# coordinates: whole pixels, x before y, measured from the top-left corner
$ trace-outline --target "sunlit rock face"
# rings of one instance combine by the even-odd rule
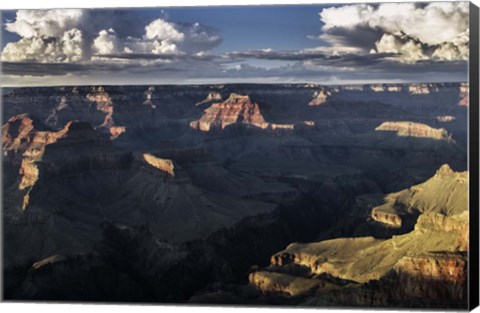
[[[126,127],[116,126],[111,126],[113,127],[109,127],[110,135],[111,133],[110,139],[113,139],[111,140],[118,138],[121,134],[125,133],[126,129]]]
[[[294,124],[281,124],[271,123],[270,126],[272,130],[292,130],[296,127],[295,126]]]
[[[102,86],[98,86],[100,87],[92,87],[91,92],[86,96],[89,101],[96,103],[96,106],[97,110],[108,113],[109,111],[109,107],[113,105],[112,99]]]
[[[151,154],[144,154],[143,157],[145,161],[146,162],[153,167],[167,174],[172,177],[174,177],[175,176],[174,167],[173,161],[169,159],[165,159],[157,157]]]
[[[213,101],[220,101],[222,100],[222,96],[219,92],[215,91],[211,92],[210,92],[205,99],[201,101],[196,103],[195,106],[199,106],[203,104],[212,102]]]
[[[384,86],[380,84],[375,84],[377,85],[371,85],[370,88],[372,91],[377,92],[383,92],[385,91],[385,87]]]
[[[331,94],[329,91],[321,90],[316,92],[315,91],[313,99],[309,102],[309,106],[318,106],[323,104],[327,102],[328,98]]]
[[[110,139],[115,139],[119,137],[123,133],[126,131],[126,127],[116,126],[113,116],[114,114],[114,107],[113,102],[109,94],[105,91],[104,87],[101,86],[97,87],[93,87],[90,93],[86,96],[89,101],[96,103],[96,109],[101,112],[106,113],[104,120],[102,124],[97,127],[103,129],[108,133],[110,133]],[[150,93],[150,98],[153,91],[149,87]]]
[[[430,94],[430,89],[428,84],[410,84],[408,88],[410,94],[415,95],[423,95]]]
[[[387,88],[388,91],[391,92],[400,92],[402,89],[403,88],[399,85],[389,85]]]
[[[39,176],[39,170],[36,163],[42,159],[46,146],[54,143],[68,132],[71,122],[67,123],[64,128],[56,132],[52,131],[41,131],[35,129],[34,121],[26,114],[14,116],[9,119],[7,123],[2,126],[2,146],[5,157],[10,153],[14,153],[19,155],[21,159],[19,172],[20,176],[20,182],[17,189],[26,191],[23,201],[22,209],[26,210],[29,200],[29,192],[33,187],[37,181]]]
[[[406,256],[399,260],[393,269],[396,281],[402,288],[396,288],[396,295],[402,298],[415,297],[427,298],[441,300],[448,299],[458,301],[466,297],[466,280],[468,268],[465,256],[453,253],[433,253],[419,256]]]
[[[206,132],[213,130],[221,130],[230,125],[238,123],[252,125],[264,129],[269,126],[260,111],[260,106],[256,103],[252,102],[249,96],[245,96],[232,93],[228,99],[221,103],[215,103],[207,109],[199,120],[193,121],[190,123],[190,127],[194,129]]]
[[[390,121],[383,123],[374,130],[379,131],[392,131],[397,132],[397,136],[408,137],[428,138],[430,139],[450,141],[452,140],[451,136],[444,128],[438,129],[433,128],[425,124],[413,122],[403,121],[398,122],[394,121]]]
[[[446,122],[451,122],[455,120],[456,118],[454,116],[448,115],[442,115],[440,116],[436,116],[436,120],[439,122],[445,123]]]
[[[424,213],[439,213],[443,216],[451,216],[461,214],[467,207],[468,172],[454,172],[447,163],[439,168],[434,176],[425,182],[421,184],[413,186],[408,189],[387,195],[384,199],[385,203],[372,209],[371,214],[371,218],[375,221],[393,227],[399,227],[403,226],[403,221],[413,214]],[[441,216],[422,214],[417,221],[417,226],[422,227],[425,223],[429,222],[432,229],[436,224],[447,225],[441,229],[449,232],[454,231],[455,220],[447,221],[442,220]],[[443,194],[437,194],[439,190],[444,190]],[[465,230],[461,229],[462,237]],[[448,207],[443,204],[448,202]]]
[[[383,208],[390,216],[388,222],[393,223],[393,216],[405,216],[409,214],[420,214],[413,229],[409,232],[384,239],[378,239],[370,236],[364,237],[339,238],[309,243],[293,243],[271,257],[270,264],[267,268],[255,271],[248,276],[250,284],[265,294],[279,293],[288,296],[307,296],[311,298],[306,303],[317,300],[326,300],[330,303],[349,303],[357,305],[389,305],[398,301],[406,303],[420,299],[424,301],[444,301],[448,303],[464,303],[466,296],[466,284],[468,240],[468,203],[467,198],[468,172],[455,172],[446,164],[439,168],[435,175],[423,183],[399,192],[385,196],[388,205]],[[335,288],[325,287],[321,283],[326,276]],[[378,221],[383,225],[386,221]]]
[[[378,222],[394,227],[401,227],[402,225],[402,217],[398,214],[394,212],[386,212],[380,209],[376,208],[375,207],[372,211],[371,215],[372,219]]]
[[[469,105],[469,87],[468,83],[462,83],[460,86],[460,93],[459,106],[463,106],[468,107]]]

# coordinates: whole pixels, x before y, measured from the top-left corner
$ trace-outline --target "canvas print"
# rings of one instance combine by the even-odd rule
[[[3,298],[7,301],[29,301],[325,307],[423,308],[466,309],[468,304],[469,230],[468,122],[470,101],[468,70],[470,6],[468,2],[405,2],[395,3],[80,9],[39,9],[2,11],[1,69],[2,73],[2,162]]]

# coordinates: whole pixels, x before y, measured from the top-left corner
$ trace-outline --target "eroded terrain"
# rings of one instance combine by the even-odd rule
[[[294,85],[96,86],[3,89],[2,149],[3,159],[5,299],[220,303],[337,306],[466,307],[466,273],[468,261],[467,143],[468,85],[461,83],[336,86]]]

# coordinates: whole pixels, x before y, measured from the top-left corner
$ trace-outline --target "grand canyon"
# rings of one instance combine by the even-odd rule
[[[469,95],[467,83],[447,82],[349,85],[285,84],[125,85],[2,88],[3,111],[2,132],[3,167],[4,299],[11,300],[261,305],[426,308],[466,309],[469,233],[467,145]]]

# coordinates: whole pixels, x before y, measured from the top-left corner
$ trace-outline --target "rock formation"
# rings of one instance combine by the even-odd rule
[[[383,92],[385,91],[385,87],[381,84],[374,84],[376,85],[371,85],[370,87],[372,91],[377,92]]]
[[[335,289],[335,285],[320,279],[311,279],[282,273],[267,271],[258,271],[249,274],[249,282],[266,294],[281,295],[288,297],[295,297],[313,295],[321,291]]]
[[[145,161],[146,162],[153,167],[167,174],[172,177],[174,177],[175,176],[174,167],[173,161],[168,159],[163,159],[155,156],[147,153],[142,155]]]
[[[359,85],[346,85],[348,86],[344,86],[343,88],[348,91],[355,91],[360,92],[364,90],[364,87]]]
[[[396,131],[398,136],[407,137],[411,137],[426,138],[438,140],[452,141],[451,135],[443,128],[437,129],[431,127],[425,124],[413,122],[402,121],[400,122],[389,121],[383,123],[374,130],[379,131]]]
[[[430,89],[428,85],[429,84],[410,84],[408,88],[410,94],[415,95],[423,95],[430,94]]]
[[[214,103],[207,109],[199,120],[193,121],[189,124],[191,128],[207,132],[213,130],[221,130],[230,125],[238,123],[250,125],[264,129],[269,126],[260,111],[260,106],[256,103],[252,102],[249,96],[244,96],[232,93],[228,99],[221,103]]]
[[[444,301],[453,303],[465,301],[467,263],[464,255],[468,250],[468,235],[467,172],[455,172],[447,165],[443,165],[432,178],[421,184],[387,197],[394,207],[403,207],[403,212],[421,212],[412,232],[386,239],[377,239],[372,237],[340,238],[313,243],[292,243],[284,250],[274,254],[268,267],[250,274],[249,279],[250,283],[265,294],[276,292],[291,296],[299,296],[308,292],[321,299],[342,299],[343,295],[359,292],[372,295],[356,302],[361,305],[373,305],[372,296],[383,298],[382,303],[390,303],[394,301],[416,301],[416,299],[430,299],[427,301]],[[319,293],[318,285],[321,277],[329,277],[337,288],[325,298]],[[290,289],[298,278],[306,289]],[[304,269],[296,273],[290,270],[295,267]],[[278,277],[269,272],[278,273]]]
[[[126,127],[122,127],[116,126],[113,118],[114,110],[114,106],[111,98],[102,86],[98,87],[93,87],[90,93],[86,96],[89,101],[96,103],[96,109],[101,112],[106,113],[105,118],[102,124],[97,127],[102,128],[106,130],[111,136],[110,137],[111,140],[115,139],[119,136],[126,131]]]
[[[469,87],[468,83],[462,83],[460,86],[460,99],[458,105],[468,107],[469,105]]]
[[[454,116],[448,115],[442,115],[440,116],[436,116],[436,120],[439,122],[450,122],[455,120],[456,118]]]
[[[45,125],[46,124],[53,127],[56,126],[56,125],[58,121],[57,113],[62,110],[66,108],[68,106],[67,101],[67,97],[65,96],[63,96],[58,106],[53,109],[51,114],[49,115],[45,121]]]
[[[37,181],[39,176],[39,170],[36,163],[42,159],[46,146],[54,143],[68,132],[71,123],[67,123],[64,128],[56,132],[35,130],[34,120],[25,114],[12,117],[2,127],[2,144],[4,156],[11,152],[18,154],[21,159],[19,173],[21,178],[18,188],[20,190],[26,190],[26,194],[24,195],[22,209],[25,210],[29,201],[29,193]]]
[[[388,85],[387,90],[390,92],[400,92],[402,89],[403,88],[399,85]]]
[[[318,91],[314,93],[313,98],[309,103],[309,106],[318,106],[323,104],[327,102],[328,98],[331,94],[330,92],[322,89],[323,90]]]
[[[387,195],[385,198],[385,204],[373,208],[371,212],[371,217],[376,221],[395,227],[402,227],[403,217],[417,213],[439,213],[450,216],[462,213],[467,208],[468,172],[454,172],[447,164],[443,164],[432,178],[421,184],[413,186],[411,188]],[[437,190],[446,190],[440,195]]]
[[[222,97],[220,93],[216,91],[212,91],[214,92],[210,92],[205,99],[201,101],[196,103],[195,106],[199,106],[203,104],[208,103],[215,101],[221,101],[222,99]]]
[[[142,103],[145,105],[149,106],[153,109],[156,109],[156,105],[152,102],[153,95],[155,91],[155,87],[151,86],[144,92],[146,100]]]

